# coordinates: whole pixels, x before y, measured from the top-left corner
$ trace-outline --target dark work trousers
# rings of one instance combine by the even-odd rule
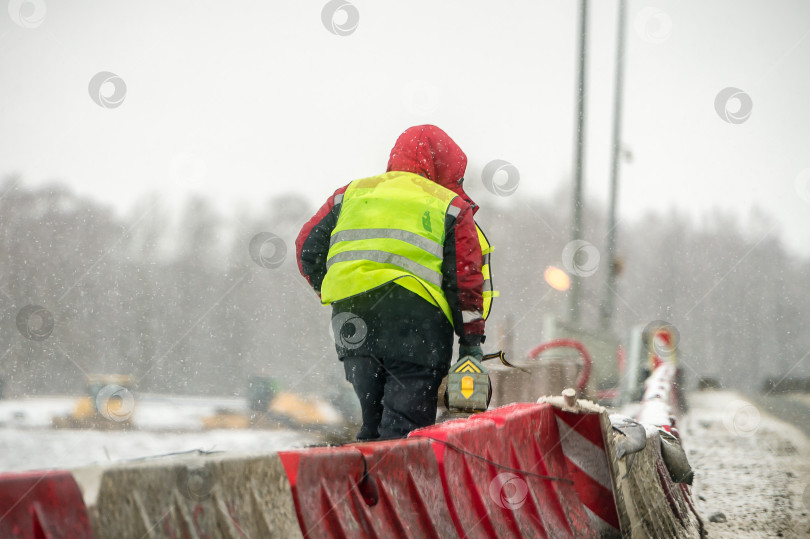
[[[453,348],[453,326],[441,310],[414,293],[394,283],[389,283],[370,291],[333,304],[333,328],[338,356],[343,362],[347,380],[352,384],[362,407],[363,427],[356,437],[361,440],[400,438],[416,428],[432,425],[436,419],[437,391],[442,379],[449,369]]]
[[[437,391],[445,372],[422,365],[400,360],[385,361],[372,357],[348,357],[343,360],[347,380],[352,384],[361,404],[363,425],[357,436],[357,440],[375,440],[403,438],[412,430],[434,424],[436,419],[437,405]]]

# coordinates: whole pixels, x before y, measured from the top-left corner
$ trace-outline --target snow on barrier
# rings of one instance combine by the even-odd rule
[[[15,537],[60,538],[92,538],[87,510],[78,486],[70,472],[63,471],[0,473],[0,537],[7,538]]]
[[[261,456],[225,457],[221,455],[205,455],[162,458],[119,465],[109,468],[89,467],[74,471],[89,507],[93,531],[97,538],[140,537],[224,537],[228,538],[261,537],[295,538],[301,536],[286,475],[277,454]]]

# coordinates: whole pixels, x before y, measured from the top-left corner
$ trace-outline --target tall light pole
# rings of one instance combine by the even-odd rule
[[[614,307],[617,265],[616,260],[616,246],[617,224],[616,216],[619,164],[621,153],[621,132],[623,77],[625,28],[625,16],[626,0],[619,0],[617,28],[616,67],[614,98],[614,118],[612,139],[612,155],[610,189],[610,199],[607,242],[607,268],[605,284],[604,297],[601,307],[601,328],[610,330]]]
[[[588,0],[580,0],[579,66],[578,79],[578,92],[576,126],[576,139],[574,177],[573,212],[572,241],[582,240],[582,210],[583,206],[582,191],[582,173],[584,142],[585,87],[587,32],[587,12]],[[571,322],[578,323],[580,319],[580,297],[581,277],[575,273],[571,277],[571,286],[569,291],[570,305],[570,314]]]

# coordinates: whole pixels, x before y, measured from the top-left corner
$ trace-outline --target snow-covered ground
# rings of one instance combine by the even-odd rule
[[[288,430],[219,430],[203,431],[201,419],[220,408],[245,410],[244,399],[147,396],[139,397],[132,419],[138,430],[128,431],[106,431],[63,429],[50,429],[51,417],[71,413],[76,399],[65,397],[39,398],[0,401],[0,471],[78,467],[94,463],[107,463],[177,452],[200,450],[209,451],[228,451],[249,453],[270,452],[315,442],[317,438],[304,432]]]
[[[799,429],[770,415],[739,394],[727,391],[712,391],[689,395],[690,412],[681,421],[681,431],[690,462],[695,471],[694,496],[710,537],[732,538],[777,537],[810,537],[810,441]]]
[[[220,430],[174,433],[142,431],[128,431],[57,430],[4,428],[0,430],[0,471],[61,468],[73,468],[90,464],[116,462],[177,452],[200,450],[251,453],[271,452],[304,445],[314,442],[315,438],[305,433],[287,430]]]
[[[154,430],[167,429],[178,429],[197,430],[202,427],[202,418],[211,415],[218,409],[247,411],[245,399],[221,397],[191,397],[139,394],[132,411],[131,420],[137,428]],[[69,414],[75,407],[76,397],[46,397],[38,398],[0,400],[0,427],[13,426],[25,428],[30,427],[50,427],[53,416]]]

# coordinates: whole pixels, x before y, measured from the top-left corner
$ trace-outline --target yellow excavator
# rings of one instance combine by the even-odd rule
[[[132,419],[135,403],[131,390],[135,381],[133,375],[115,374],[89,374],[86,381],[86,395],[76,400],[73,411],[69,414],[52,418],[52,427],[60,429],[128,430],[133,427]]]
[[[341,420],[330,416],[325,409],[324,403],[318,399],[303,397],[293,393],[282,391],[279,382],[272,377],[250,376],[248,383],[248,410],[237,410],[219,409],[214,415],[203,418],[204,429],[289,428],[305,427],[309,428],[333,425]]]

